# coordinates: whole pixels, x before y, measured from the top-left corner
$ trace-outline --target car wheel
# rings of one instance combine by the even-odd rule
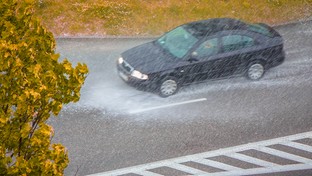
[[[160,83],[159,91],[159,95],[162,97],[166,97],[170,96],[174,94],[178,91],[179,87],[179,86],[175,78],[173,77],[167,77],[163,79]]]
[[[250,64],[247,71],[247,77],[252,80],[258,80],[264,75],[265,69],[262,63],[258,62],[257,62]]]

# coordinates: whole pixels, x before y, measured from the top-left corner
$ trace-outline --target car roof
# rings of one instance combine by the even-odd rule
[[[212,35],[218,32],[226,30],[247,30],[248,28],[248,24],[242,21],[236,19],[228,18],[215,18],[206,20],[198,21],[197,21],[185,24],[183,27],[195,36],[199,38],[202,37]]]

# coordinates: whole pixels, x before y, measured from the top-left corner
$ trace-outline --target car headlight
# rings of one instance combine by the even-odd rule
[[[136,70],[134,70],[133,72],[132,70],[131,76],[132,76],[139,79],[143,80],[147,80],[148,79],[148,75],[143,74],[140,72]]]
[[[124,61],[122,57],[119,57],[118,60],[118,64],[122,64]]]

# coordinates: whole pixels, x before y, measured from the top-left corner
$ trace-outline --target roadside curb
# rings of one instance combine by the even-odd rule
[[[133,40],[138,39],[136,40],[144,39],[148,40],[149,39],[154,39],[160,36],[111,36],[113,35],[105,36],[98,36],[94,35],[96,36],[56,36],[55,39],[112,39],[112,40],[116,39],[121,40],[126,39],[124,40],[131,39],[135,39]]]
[[[111,40],[115,39],[120,40],[126,39],[124,40],[131,39],[139,39],[137,40],[143,39],[147,39],[145,40],[151,39],[151,40],[156,38],[160,36],[159,35],[153,36],[116,36],[111,35],[103,36],[99,36],[95,35],[93,36],[57,36],[55,37],[56,41],[58,39],[113,39]],[[300,20],[296,20],[288,22],[275,25],[272,25],[273,28],[278,28],[295,25],[304,23],[311,22],[312,20],[312,16]]]
[[[311,22],[312,20],[312,16],[310,17],[308,17],[300,20],[296,20],[288,22],[275,25],[271,26],[274,28],[277,28],[289,26],[300,24],[305,23]]]

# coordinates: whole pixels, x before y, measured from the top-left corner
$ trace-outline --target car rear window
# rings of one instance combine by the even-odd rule
[[[251,38],[247,36],[237,35],[230,35],[222,37],[223,50],[224,52],[228,52],[244,48],[249,47],[254,45],[254,40]]]
[[[264,26],[260,24],[252,24],[250,25],[249,25],[248,29],[251,31],[259,33],[265,35],[269,37],[274,37],[274,35],[275,34],[271,33],[270,29],[269,29]]]

